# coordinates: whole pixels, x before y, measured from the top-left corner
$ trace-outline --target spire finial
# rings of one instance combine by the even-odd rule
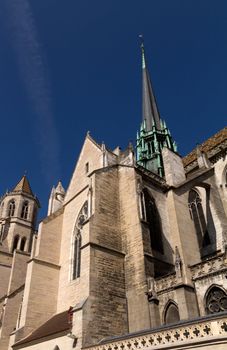
[[[140,41],[140,45],[142,53],[142,68],[145,69],[146,67],[145,58],[144,43],[144,39],[142,34],[139,35]]]
[[[145,46],[144,45],[144,41],[143,34],[141,34],[139,35],[141,47]]]

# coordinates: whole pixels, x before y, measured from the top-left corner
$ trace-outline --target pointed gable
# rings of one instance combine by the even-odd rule
[[[33,191],[32,193],[31,187],[28,180],[26,176],[24,175],[14,188],[13,191],[14,192],[23,192],[29,194],[33,196]]]
[[[88,133],[83,145],[77,162],[68,188],[66,193],[65,202],[73,198],[77,193],[85,188],[89,183],[89,179],[88,175],[95,170],[103,167],[103,152],[101,146],[97,143],[93,139]]]

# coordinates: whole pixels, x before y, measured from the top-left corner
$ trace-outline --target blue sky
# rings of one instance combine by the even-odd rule
[[[33,190],[39,196],[42,206],[41,216],[45,215],[51,186],[61,179],[66,189],[87,130],[99,142],[104,141],[108,147],[114,148],[118,145],[125,149],[129,141],[134,141],[141,119],[141,59],[138,36],[142,32],[144,36],[147,60],[161,116],[165,119],[178,146],[179,153],[184,155],[191,151],[197,143],[201,143],[226,125],[227,107],[226,99],[227,85],[227,0],[59,0],[0,0],[0,65],[1,165],[0,194],[13,187],[26,170]]]

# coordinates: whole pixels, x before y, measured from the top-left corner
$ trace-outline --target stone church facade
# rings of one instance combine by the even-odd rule
[[[142,44],[143,100],[143,118],[140,130],[137,136],[136,155],[131,143],[124,152],[118,147],[111,151],[103,144],[98,144],[88,133],[66,192],[60,182],[52,190],[49,201],[48,214],[36,230],[36,217],[40,202],[33,193],[26,176],[21,179],[11,192],[7,192],[0,200],[0,349],[59,350],[78,349],[85,348],[101,350],[198,348],[203,349],[226,349],[227,345],[227,164],[226,160],[227,138],[226,127],[183,158],[177,152],[176,145],[165,122],[161,120],[145,60],[144,48]]]

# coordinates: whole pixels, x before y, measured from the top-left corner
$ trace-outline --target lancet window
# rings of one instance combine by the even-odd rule
[[[219,286],[215,286],[211,288],[207,295],[206,300],[206,309],[208,314],[219,313],[217,312],[227,311],[227,295],[226,291],[221,288],[217,287]]]
[[[72,278],[75,279],[80,277],[80,273],[81,257],[81,234],[79,229],[76,235],[75,234],[74,243],[74,248],[73,265],[73,274]]]
[[[29,205],[28,201],[25,201],[23,204],[21,212],[21,218],[26,219],[27,219],[28,215],[28,209]]]
[[[202,205],[202,201],[197,191],[193,190],[192,189],[189,193],[189,208],[191,217],[194,222],[195,229],[196,231],[198,242],[200,249],[201,250],[207,246],[211,243],[209,235],[207,228],[207,225]]]
[[[26,237],[23,237],[21,240],[20,246],[20,250],[23,251],[24,251],[26,242]]]
[[[13,253],[15,249],[16,251],[18,244],[19,240],[19,236],[17,234],[14,238],[12,247],[12,251]]]
[[[88,217],[88,202],[86,201],[81,209],[77,218],[74,230],[73,237],[73,254],[72,275],[72,279],[76,279],[80,277],[81,261],[81,252],[82,234],[83,226]]]
[[[144,189],[142,193],[141,194],[142,210],[142,214],[149,225],[151,247],[161,253],[163,253],[162,229],[161,220],[155,201],[153,197],[152,197],[147,189]]]
[[[14,216],[15,210],[15,202],[16,201],[12,200],[9,202],[8,211],[8,215],[9,217]]]
[[[23,302],[23,297],[25,296],[22,296],[22,298],[19,308],[17,321],[16,328],[17,330],[20,326],[21,317]]]
[[[179,311],[177,305],[173,302],[172,301],[168,303],[165,312],[164,319],[164,323],[166,324],[175,323],[179,321],[180,319]]]

